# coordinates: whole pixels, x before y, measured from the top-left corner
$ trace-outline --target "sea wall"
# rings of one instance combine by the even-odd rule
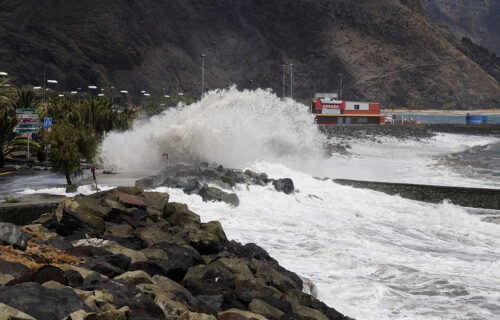
[[[426,202],[435,203],[439,203],[446,199],[452,203],[460,206],[469,207],[500,210],[500,189],[472,188],[461,187],[439,186],[411,184],[379,182],[339,179],[333,179],[338,184],[360,188],[370,189],[382,192],[392,195],[399,195],[404,198]]]
[[[336,136],[344,138],[361,139],[383,137],[392,137],[400,139],[411,139],[416,140],[424,138],[429,138],[433,136],[433,133],[427,124],[404,124],[402,125],[367,125],[343,126],[321,127],[320,130],[331,137],[336,137]]]
[[[491,135],[500,136],[500,125],[494,124],[480,124],[476,125],[454,124],[432,124],[427,127],[434,132],[453,133],[463,134],[484,135]]]

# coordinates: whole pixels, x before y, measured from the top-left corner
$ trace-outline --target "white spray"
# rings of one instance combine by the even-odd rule
[[[321,156],[324,137],[314,124],[314,118],[305,105],[289,100],[283,101],[269,90],[239,91],[234,86],[230,89],[211,91],[200,101],[190,105],[180,105],[152,118],[148,121],[135,123],[133,130],[125,133],[110,133],[104,141],[102,148],[102,156],[106,164],[128,169],[149,168],[159,168],[162,164],[161,154],[165,152],[176,161],[183,161],[192,159],[212,161],[228,166],[239,168],[255,160],[263,160],[281,162],[289,165],[296,164],[309,156]]]

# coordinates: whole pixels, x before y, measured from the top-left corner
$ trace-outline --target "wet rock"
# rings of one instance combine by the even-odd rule
[[[147,208],[142,198],[139,197],[131,194],[125,193],[120,193],[119,196],[119,202],[127,207],[134,207],[143,209]]]
[[[125,247],[115,242],[111,242],[108,246],[104,247],[104,249],[115,254],[122,254],[126,256],[131,258],[131,262],[134,263],[142,261],[147,261],[146,257],[142,252]]]
[[[83,284],[84,279],[82,275],[78,272],[72,269],[67,269],[65,270],[64,271],[64,275],[68,282],[68,285],[74,288],[76,288],[82,286]]]
[[[199,307],[206,308],[208,308],[211,312],[216,313],[222,311],[222,305],[224,301],[224,297],[221,293],[217,295],[199,295],[195,298],[197,298]]]
[[[68,285],[68,281],[63,270],[54,266],[46,265],[36,270],[27,273],[18,277],[11,281],[6,284],[6,286],[13,286],[20,283],[31,282],[36,282],[40,284],[50,281],[55,281],[60,283],[64,285]]]
[[[180,320],[217,320],[214,316],[206,314],[200,313],[189,312],[185,313],[178,318]]]
[[[299,305],[294,307],[294,310],[297,314],[302,316],[307,317],[318,320],[328,320],[328,318],[321,312],[317,310],[307,307]]]
[[[21,320],[36,320],[36,319],[29,315],[23,312],[2,303],[0,303],[0,311],[1,319],[5,319],[8,320],[12,319]]]
[[[6,223],[0,222],[0,243],[5,245],[11,245],[22,250],[25,250],[29,239],[28,235],[23,232],[19,227],[11,223]]]
[[[279,179],[274,181],[273,184],[277,192],[283,192],[286,194],[290,194],[294,192],[294,186],[293,181],[289,178],[285,178],[283,179]]]
[[[69,241],[59,238],[54,238],[49,240],[41,242],[42,244],[46,244],[54,247],[61,250],[64,250],[73,248],[73,245]]]
[[[28,282],[15,285],[11,287],[0,287],[0,302],[25,313],[37,319],[61,319],[78,310],[91,311],[90,309],[74,291],[68,288],[54,290],[43,287],[40,283]]]
[[[19,263],[12,262],[4,260],[0,258],[0,272],[1,274],[5,274],[13,276],[15,278],[27,273],[28,273],[29,269],[23,265]]]
[[[67,254],[79,257],[88,257],[95,258],[103,256],[112,255],[112,252],[100,247],[86,246],[78,246],[80,247],[75,247],[64,250]]]
[[[164,319],[164,315],[162,310],[154,301],[151,297],[134,286],[127,284],[104,278],[95,273],[84,279],[84,285],[79,289],[86,291],[92,291],[96,290],[107,291],[113,296],[115,305],[118,308],[128,306],[135,318],[158,319]]]
[[[114,278],[114,280],[127,283],[133,285],[135,285],[143,283],[149,284],[153,283],[151,277],[145,272],[141,270],[138,270],[134,271],[130,271],[122,274]]]
[[[264,301],[260,299],[254,299],[250,302],[249,307],[250,311],[258,314],[263,315],[269,318],[270,317],[277,319],[281,319],[279,318],[284,315],[284,312],[273,307],[268,304]]]
[[[220,312],[219,311],[217,319],[220,320],[268,320],[263,316],[252,312],[235,309],[233,308],[226,311]]]
[[[122,254],[116,254],[98,258],[90,261],[82,266],[95,271],[112,278],[117,276],[125,272],[128,268],[131,262],[131,258]]]
[[[227,193],[215,187],[209,187],[205,184],[199,191],[200,196],[202,197],[203,201],[207,202],[210,201],[220,201],[225,202],[233,206],[233,207],[237,207],[239,204],[239,199],[237,195],[233,193]]]
[[[275,264],[255,259],[252,259],[250,263],[252,267],[255,272],[254,277],[261,280],[268,285],[271,285],[283,292],[286,292],[293,289],[297,289],[302,290],[303,284],[299,277],[297,276],[298,281],[297,282],[293,280],[286,275],[279,272],[275,269]]]
[[[180,282],[184,277],[190,267],[200,264],[203,261],[199,253],[192,249],[173,244],[161,243],[153,248],[162,249],[167,254],[168,258],[167,260],[155,260],[132,263],[129,268],[130,271],[137,270],[143,270],[151,276],[158,275],[164,276]]]
[[[238,299],[246,303],[250,303],[252,300],[257,298],[266,301],[271,298],[281,299],[285,297],[285,295],[277,289],[263,284],[260,284],[254,281],[238,281],[238,280],[234,282],[235,286],[235,292]]]
[[[109,236],[116,237],[124,239],[130,239],[134,237],[133,232],[133,227],[128,224],[120,224],[122,225],[117,225],[107,226],[104,234]]]
[[[167,233],[163,231],[162,230],[152,226],[153,227],[147,227],[139,228],[134,231],[134,233],[151,245],[155,245],[156,244],[167,240],[171,238],[171,236]]]
[[[229,269],[233,276],[233,279],[242,281],[244,280],[248,280],[250,281],[254,279],[254,277],[247,264],[244,260],[237,258],[222,258],[216,261],[220,262]]]
[[[238,257],[246,258],[250,259],[254,258],[260,260],[272,261],[276,261],[272,258],[271,258],[267,251],[254,243],[248,243],[244,245],[236,241],[233,240],[226,243],[225,248],[229,252],[234,254]]]
[[[163,217],[168,221],[174,225],[180,226],[184,226],[190,224],[194,224],[199,225],[201,221],[199,216],[193,212],[189,210],[186,204],[173,203],[169,203],[165,208],[163,213]]]
[[[229,303],[232,299],[234,292],[235,285],[230,271],[222,264],[216,262],[207,266],[203,265],[196,266],[189,269],[182,282],[182,285],[188,289],[194,296],[203,295],[223,295],[225,303]]]

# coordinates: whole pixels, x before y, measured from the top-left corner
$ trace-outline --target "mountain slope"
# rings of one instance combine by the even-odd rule
[[[15,76],[18,83],[41,84],[44,76],[59,79],[58,89],[72,90],[94,84],[107,89],[112,86],[136,94],[144,89],[154,94],[173,93],[178,89],[193,97],[199,97],[201,88],[201,53],[206,53],[206,88],[219,88],[236,83],[240,88],[267,87],[282,95],[282,64],[294,63],[294,97],[308,100],[314,91],[338,91],[339,73],[343,74],[344,98],[379,101],[386,105],[425,107],[439,107],[452,101],[467,108],[479,106],[500,107],[500,84],[475,59],[464,54],[463,44],[449,32],[428,19],[418,0],[336,0],[238,0],[180,0],[160,1],[156,0],[56,1],[3,0],[0,15],[0,68]],[[289,73],[285,90],[289,93]]]
[[[473,1],[467,0],[422,0],[422,4],[425,10],[432,19],[437,22],[448,26],[453,33],[460,37],[465,37],[469,38],[476,43],[486,48],[500,56],[500,38],[497,33],[500,29],[500,0],[477,0]]]

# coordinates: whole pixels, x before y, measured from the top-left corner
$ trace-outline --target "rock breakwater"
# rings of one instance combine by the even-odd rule
[[[200,218],[184,204],[169,202],[169,194],[144,191],[135,187],[123,187],[87,196],[79,196],[65,200],[55,211],[43,215],[38,219],[16,229],[27,239],[26,247],[17,249],[6,243],[0,247],[0,311],[5,315],[22,319],[243,319],[349,319],[303,291],[303,281],[294,273],[285,269],[263,249],[255,244],[243,244],[228,240],[219,222],[200,223]]]

